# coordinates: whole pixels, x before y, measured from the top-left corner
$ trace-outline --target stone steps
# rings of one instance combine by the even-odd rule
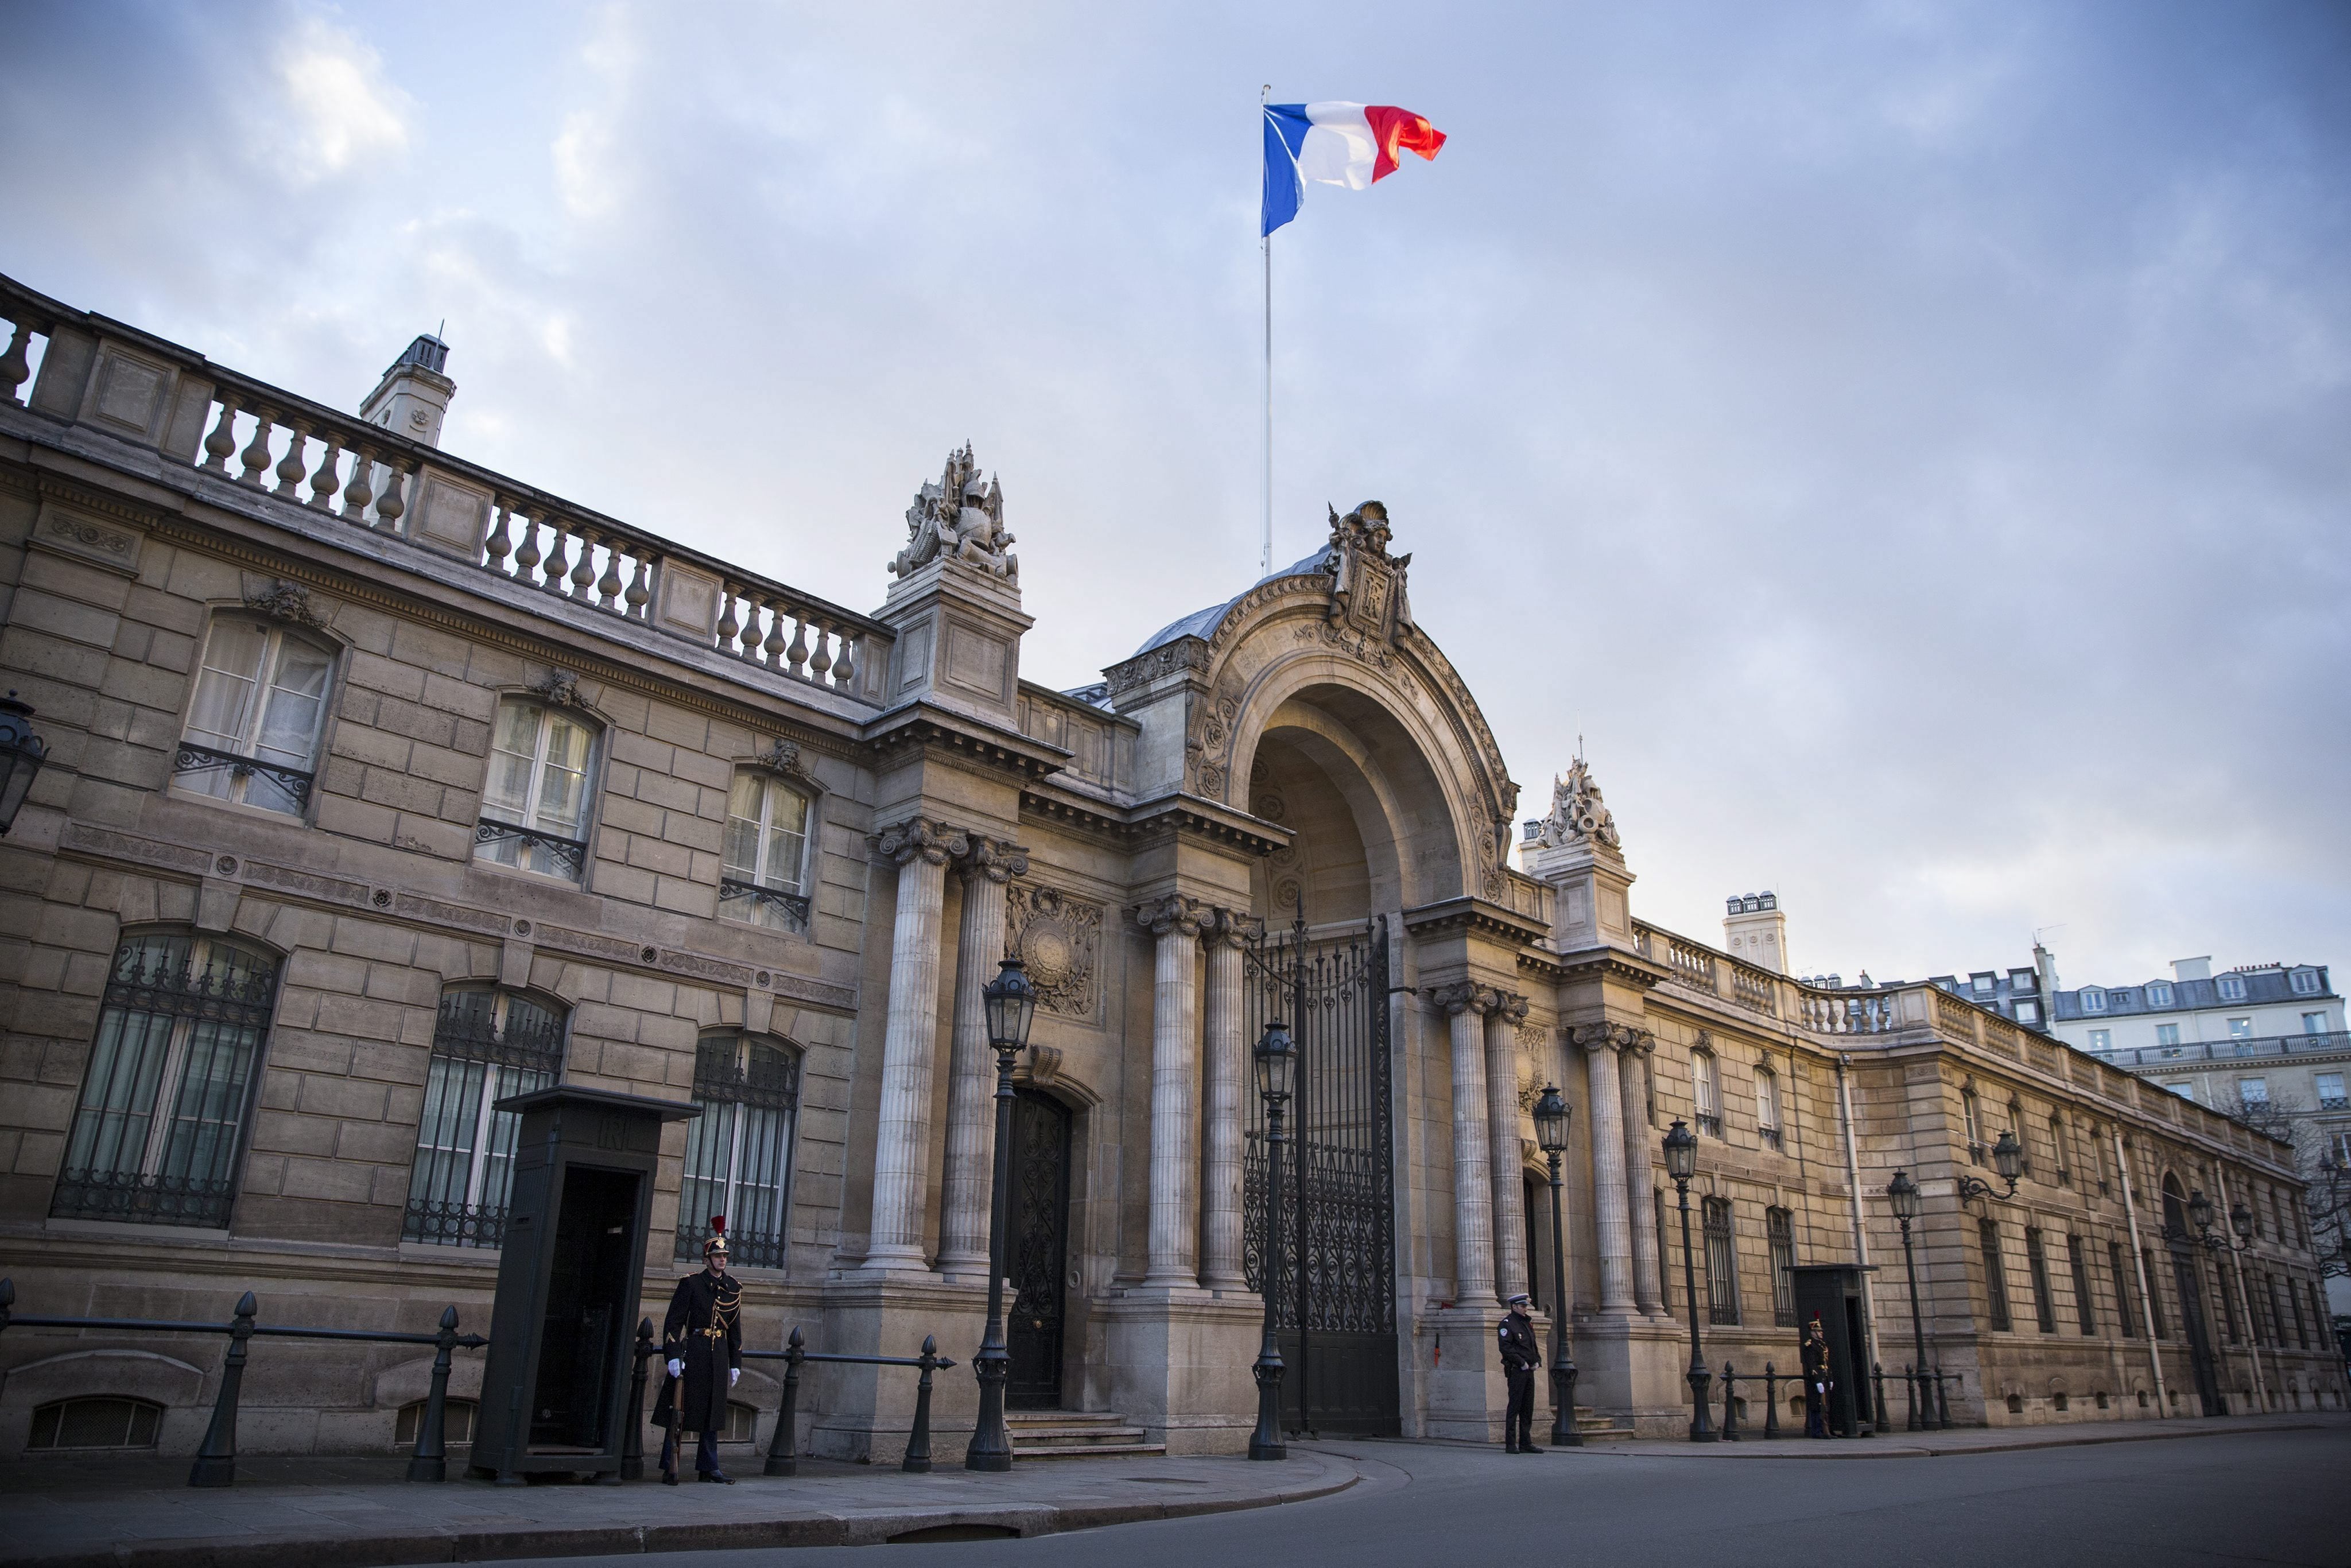
[[[1165,1455],[1165,1444],[1145,1442],[1143,1428],[1128,1424],[1116,1413],[1054,1411],[1008,1412],[1007,1424],[1015,1458],[1040,1458],[1161,1457]]]

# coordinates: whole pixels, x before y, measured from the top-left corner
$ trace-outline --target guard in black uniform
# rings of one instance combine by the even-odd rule
[[[1528,1312],[1529,1296],[1521,1292],[1510,1297],[1509,1311],[1498,1328],[1500,1358],[1508,1379],[1509,1400],[1505,1421],[1506,1452],[1513,1454],[1543,1452],[1531,1442],[1531,1423],[1536,1368],[1543,1363]]]
[[[705,1245],[705,1270],[679,1280],[663,1325],[663,1349],[667,1374],[653,1419],[666,1429],[660,1460],[664,1484],[677,1485],[683,1434],[691,1430],[698,1434],[695,1466],[700,1481],[733,1484],[718,1465],[717,1439],[727,1425],[727,1394],[738,1378],[741,1360],[740,1285],[726,1270],[727,1252],[723,1217],[712,1217],[714,1235]]]
[[[1800,1354],[1803,1383],[1807,1438],[1826,1438],[1831,1437],[1826,1419],[1830,1388],[1829,1351],[1823,1324],[1817,1314],[1813,1317],[1801,1342]]]

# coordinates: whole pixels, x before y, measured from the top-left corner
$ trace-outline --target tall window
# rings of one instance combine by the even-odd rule
[[[2306,1011],[2301,1015],[2304,1031],[2307,1035],[2316,1035],[2327,1033],[2328,1015],[2324,1011]]]
[[[2007,1130],[2013,1133],[2021,1151],[2023,1175],[2033,1176],[2033,1165],[2026,1120],[2020,1102],[2012,1097],[2007,1106]]]
[[[1695,1118],[1699,1130],[1720,1137],[1722,1125],[1718,1065],[1712,1052],[1698,1050],[1692,1053]]]
[[[2062,1116],[2053,1116],[2048,1124],[2054,1161],[2054,1180],[2058,1186],[2071,1186],[2071,1176],[2067,1128]]]
[[[1776,1074],[1769,1065],[1759,1065],[1756,1071],[1755,1088],[1759,1134],[1764,1143],[1775,1148],[1782,1147],[1779,1088]]]
[[[728,1030],[704,1035],[697,1048],[694,1098],[704,1114],[689,1122],[675,1256],[698,1260],[714,1216],[725,1216],[733,1260],[756,1267],[782,1268],[787,1260],[789,1184],[799,1074],[799,1051],[788,1042]]]
[[[2089,1050],[2095,1052],[2104,1053],[2111,1050],[2111,1030],[2106,1029],[2095,1029],[2089,1031]]]
[[[2248,1108],[2266,1106],[2270,1098],[2265,1077],[2252,1076],[2237,1079],[2237,1089],[2240,1099]]]
[[[590,801],[589,780],[595,733],[580,719],[535,700],[511,696],[502,700],[496,716],[491,755],[476,832],[476,859],[575,882],[580,881],[586,860],[585,832]]]
[[[2043,1333],[2054,1333],[2058,1327],[2053,1291],[2048,1270],[2043,1233],[2039,1228],[2028,1227],[2025,1232],[2029,1270],[2035,1299],[2037,1326]]]
[[[278,960],[264,951],[223,938],[186,933],[155,932],[124,937],[116,950],[51,1209],[52,1216],[212,1228],[227,1225],[235,1175],[276,995]]]
[[[1971,1157],[1978,1163],[1981,1162],[1984,1153],[1980,1101],[1974,1089],[1970,1087],[1962,1090],[1962,1105],[1964,1131]]]
[[[1784,1208],[1767,1208],[1767,1232],[1769,1239],[1776,1327],[1794,1327],[1797,1318],[1792,1286],[1792,1269],[1795,1263],[1792,1214]]]
[[[402,1234],[407,1240],[445,1245],[494,1248],[502,1246],[519,1116],[493,1109],[496,1100],[552,1086],[560,1073],[564,1017],[546,1004],[504,989],[468,988],[446,992],[440,1002]]]
[[[1709,1322],[1736,1326],[1740,1321],[1731,1207],[1728,1199],[1710,1197],[1704,1200],[1704,1224]]]
[[[2147,987],[2147,1000],[2150,1007],[2168,1008],[2174,1004],[2174,993],[2170,984],[2163,982],[2154,982]]]
[[[172,773],[175,789],[291,814],[301,812],[310,795],[334,658],[331,649],[298,632],[241,615],[215,618],[208,632],[185,730],[175,752]]]
[[[2156,1025],[2156,1042],[2159,1047],[2169,1048],[2179,1047],[2180,1040],[2180,1025],[2175,1022],[2168,1022]]]
[[[720,915],[782,930],[806,931],[810,908],[803,880],[810,813],[810,797],[778,776],[760,768],[738,769],[730,790],[718,908]]]
[[[2098,1332],[2090,1273],[2084,1243],[2078,1236],[2069,1236],[2066,1240],[2080,1331],[2086,1336],[2095,1336]]]
[[[2219,1287],[2217,1293],[2221,1302],[2226,1339],[2231,1343],[2241,1343],[2241,1333],[2234,1294],[2225,1275],[2220,1273],[2216,1264],[2216,1277]]]
[[[2137,1338],[2137,1317],[2133,1305],[2134,1282],[2129,1274],[2129,1267],[2122,1243],[2111,1240],[2108,1245],[2110,1272],[2113,1279],[2120,1333],[2126,1338]]]
[[[2013,1327],[2008,1297],[2004,1260],[2001,1254],[1999,1228],[1996,1221],[1988,1218],[1979,1221],[1980,1246],[1983,1256],[1991,1327],[1997,1331],[2007,1331]]]
[[[2140,1261],[2147,1285],[2146,1302],[2151,1335],[2158,1341],[2168,1339],[2168,1327],[2163,1310],[2160,1284],[2161,1277],[2156,1266],[2156,1261],[2152,1249],[2141,1249]]]
[[[2106,1009],[2106,997],[2104,990],[2096,988],[2085,988],[2079,994],[2080,1005],[2085,1013],[2104,1013]]]
[[[2284,1348],[2285,1315],[2280,1302],[2279,1281],[2274,1274],[2265,1273],[2263,1277],[2269,1310],[2271,1329],[2270,1340],[2272,1344],[2281,1349]]]

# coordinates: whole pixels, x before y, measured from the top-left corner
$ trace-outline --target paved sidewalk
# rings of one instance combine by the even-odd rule
[[[798,1478],[768,1479],[752,1470],[732,1487],[643,1483],[496,1488],[482,1482],[405,1483],[403,1459],[243,1458],[235,1488],[200,1490],[184,1487],[188,1460],[22,1461],[0,1470],[0,1563],[20,1568],[346,1568],[531,1557],[1033,1536],[1112,1524],[1263,1507],[1325,1495],[1353,1486],[1361,1473],[1347,1458],[1293,1448],[1287,1463],[1252,1463],[1238,1458],[1061,1459],[1024,1464],[1008,1475],[976,1476],[949,1464],[928,1475],[803,1458]]]
[[[2036,1426],[1958,1428],[1929,1432],[1892,1431],[1865,1439],[1809,1440],[1783,1427],[1781,1437],[1766,1441],[1758,1430],[1742,1425],[1738,1442],[1691,1443],[1686,1440],[1644,1440],[1589,1445],[1578,1450],[1561,1450],[1563,1457],[1638,1456],[1707,1458],[1762,1458],[1836,1459],[1922,1458],[2293,1430],[2325,1427],[2351,1427],[2351,1415],[2306,1412],[2261,1416],[2061,1423]]]

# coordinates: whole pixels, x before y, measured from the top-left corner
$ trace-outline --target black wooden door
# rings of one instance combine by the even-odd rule
[[[1008,1306],[1007,1345],[1009,1360],[1007,1406],[1020,1409],[1057,1409],[1061,1404],[1071,1126],[1071,1113],[1050,1096],[1019,1089],[1013,1106],[1007,1234],[1007,1277],[1015,1291]]]
[[[1391,1437],[1401,1433],[1395,1284],[1386,928],[1383,919],[1352,940],[1309,943],[1301,923],[1249,948],[1249,1039],[1275,1018],[1290,1023],[1297,1047],[1296,1085],[1285,1122],[1275,1299],[1285,1375],[1281,1392],[1284,1427],[1297,1431]],[[1247,1277],[1253,1289],[1265,1290],[1267,1197],[1265,1120],[1261,1098],[1251,1092],[1244,1176]]]

